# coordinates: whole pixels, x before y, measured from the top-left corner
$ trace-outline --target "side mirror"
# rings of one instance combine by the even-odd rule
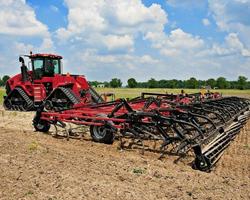
[[[23,65],[24,64],[24,60],[20,55],[19,59],[19,63],[20,61]]]

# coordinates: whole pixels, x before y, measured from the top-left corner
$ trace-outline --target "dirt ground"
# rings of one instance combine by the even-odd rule
[[[162,160],[158,160],[159,154],[146,152],[143,156],[138,150],[122,151],[118,149],[118,142],[112,145],[105,145],[92,142],[88,136],[84,136],[83,140],[70,139],[70,140],[54,138],[50,135],[34,132],[32,125],[32,118],[35,113],[11,112],[4,111],[0,106],[0,200],[23,199],[42,199],[46,200],[65,199],[112,199],[110,200],[154,199],[250,199],[250,121],[244,128],[227,150],[214,170],[210,173],[206,173],[194,170],[188,165],[186,161],[182,161],[175,163],[176,158],[173,156],[167,156]]]

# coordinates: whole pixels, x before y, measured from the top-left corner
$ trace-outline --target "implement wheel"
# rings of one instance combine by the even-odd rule
[[[208,158],[202,154],[201,146],[199,145],[195,145],[194,147],[193,145],[193,149],[195,154],[195,159],[193,163],[193,169],[197,169],[203,171],[208,171],[206,172],[210,171],[210,170],[212,166],[213,165],[209,159],[210,158]]]
[[[90,132],[92,139],[96,142],[108,144],[113,144],[114,139],[115,137],[114,132],[110,127],[106,126],[99,126],[91,125],[90,128]],[[107,117],[107,115],[102,113],[98,114],[97,113],[97,117]],[[112,121],[108,121],[108,124],[113,125],[113,123]],[[101,120],[97,120],[96,122],[102,122]]]
[[[108,128],[107,128],[103,126],[96,126],[92,125],[91,127],[90,125],[90,132],[92,139],[96,142],[108,144],[112,144],[114,140],[114,136],[113,131]]]
[[[201,171],[209,172],[211,169],[212,165],[208,158],[204,157],[203,160],[196,158],[193,163],[193,169],[197,169]]]
[[[38,122],[34,122],[34,124],[33,124],[36,131],[43,132],[48,132],[50,128],[50,125],[47,121],[43,120],[39,120]]]

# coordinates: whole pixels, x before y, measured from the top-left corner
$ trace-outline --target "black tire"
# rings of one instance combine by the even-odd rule
[[[97,126],[91,125],[90,128],[90,132],[92,139],[96,142],[108,144],[113,144],[114,140],[114,135],[113,131],[110,130],[110,129],[103,126]]]
[[[34,124],[33,124],[36,131],[43,132],[48,132],[50,128],[50,125],[47,121],[43,120],[39,120],[39,122],[34,122]]]
[[[108,127],[103,126],[99,126],[91,125],[90,128],[90,132],[92,139],[96,142],[108,144],[113,144],[115,136],[113,131]],[[107,115],[102,113],[95,115],[98,117],[107,117]],[[113,125],[113,123],[112,121],[108,121],[109,124],[112,125]],[[101,121],[97,121],[95,122],[99,122]]]
[[[208,172],[211,170],[212,165],[210,161],[207,157],[205,157],[204,155],[203,160],[196,158],[193,163],[192,167],[194,168],[192,169],[197,169],[201,171]]]

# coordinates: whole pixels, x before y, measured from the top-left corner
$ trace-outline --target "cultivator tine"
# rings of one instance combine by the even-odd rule
[[[119,143],[119,149],[121,150],[125,149],[124,148],[125,141],[123,141],[123,137],[121,136],[118,137]]]
[[[68,129],[66,128],[65,128],[65,131],[66,135],[68,141],[70,136]]]

